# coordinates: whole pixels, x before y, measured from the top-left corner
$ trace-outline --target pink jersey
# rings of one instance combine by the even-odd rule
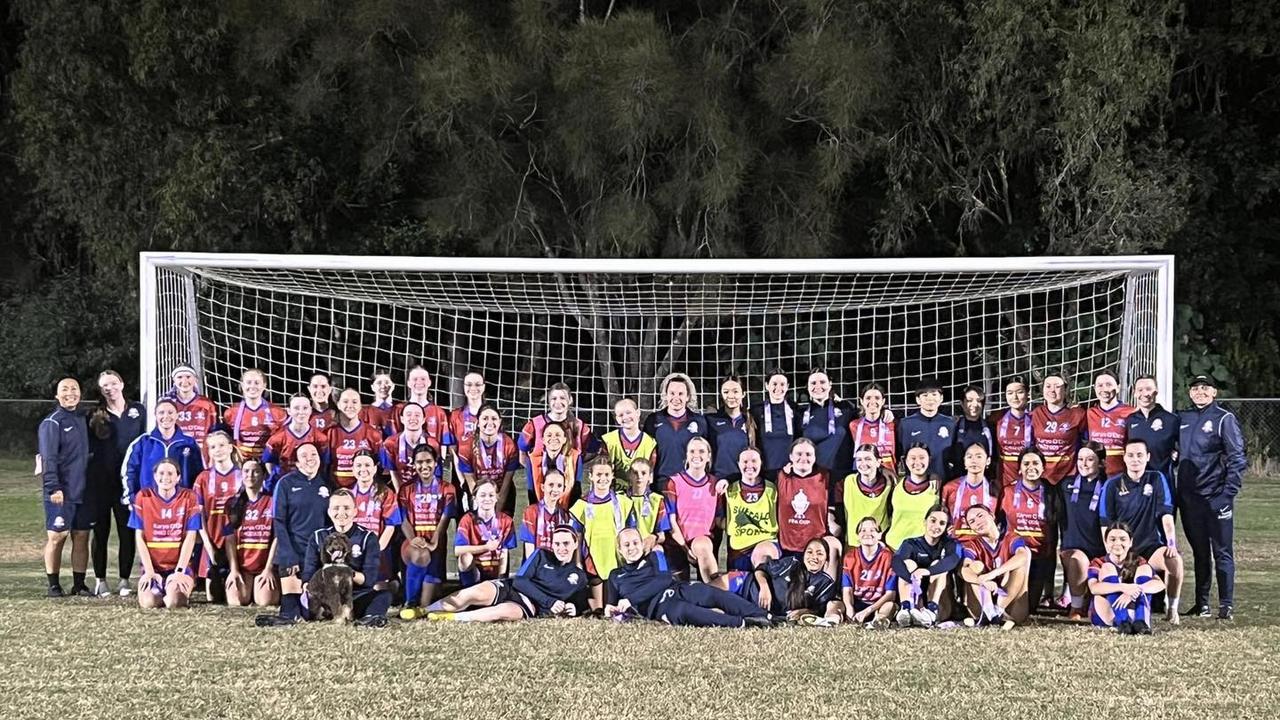
[[[894,424],[882,420],[872,421],[859,418],[849,422],[849,428],[853,449],[868,444],[875,446],[879,455],[881,464],[888,470],[896,473],[895,450],[896,433]]]
[[[709,537],[717,513],[719,498],[715,493],[716,479],[708,474],[698,481],[685,472],[681,472],[669,478],[666,494],[671,504],[675,509],[676,521],[687,543],[698,537]]]

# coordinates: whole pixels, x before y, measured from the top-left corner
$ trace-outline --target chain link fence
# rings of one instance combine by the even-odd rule
[[[37,449],[37,429],[40,421],[54,409],[56,402],[50,399],[0,399],[0,455],[11,457],[36,454]]]

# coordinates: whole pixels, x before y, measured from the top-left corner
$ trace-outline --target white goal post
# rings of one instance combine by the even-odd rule
[[[716,406],[719,380],[732,372],[745,378],[750,402],[763,398],[764,374],[777,367],[787,373],[799,398],[810,367],[826,368],[840,396],[853,397],[869,381],[885,386],[891,408],[904,409],[913,403],[912,388],[922,375],[940,378],[950,403],[967,383],[985,389],[989,408],[1003,405],[1002,379],[1020,373],[1036,383],[1047,370],[1064,371],[1078,401],[1090,399],[1093,374],[1106,368],[1118,373],[1124,398],[1140,373],[1156,376],[1162,404],[1172,404],[1173,256],[841,259],[586,259],[341,256],[143,252],[140,261],[141,393],[149,408],[169,387],[169,373],[180,363],[195,367],[205,392],[223,408],[238,398],[240,371],[249,366],[265,371],[270,399],[279,403],[302,388],[315,370],[327,371],[338,386],[357,386],[367,400],[374,368],[387,368],[401,387],[408,367],[420,363],[433,374],[433,401],[450,408],[461,403],[461,377],[472,367],[485,373],[489,395],[509,422],[519,423],[542,410],[547,386],[562,379],[574,389],[577,411],[597,427],[613,425],[611,405],[621,395],[635,396],[646,411],[656,405],[658,383],[669,371],[685,372],[694,377],[704,409]]]

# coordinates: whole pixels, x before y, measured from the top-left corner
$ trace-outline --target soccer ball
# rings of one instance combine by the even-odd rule
[[[415,537],[406,540],[402,543],[401,550],[401,559],[407,565],[413,565],[419,567],[427,567],[430,563],[431,559],[431,555],[425,538]]]

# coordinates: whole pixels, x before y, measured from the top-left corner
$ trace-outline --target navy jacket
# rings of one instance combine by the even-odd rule
[[[283,476],[277,483],[273,493],[273,525],[277,546],[276,564],[282,568],[303,564],[307,555],[307,547],[316,531],[328,526],[327,507],[331,489],[322,474],[310,479],[298,469]]]
[[[799,557],[789,556],[766,561],[756,569],[764,573],[769,580],[772,601],[769,611],[780,615],[792,610],[806,610],[820,615],[825,613],[827,604],[831,601],[839,599],[840,587],[825,571],[811,573],[803,566],[803,562]],[[790,573],[798,566],[805,578],[804,607],[786,607],[789,585],[788,581]],[[757,602],[760,594],[758,577],[754,571],[749,573],[738,594],[753,603]]]
[[[363,573],[365,583],[353,585],[353,594],[358,595],[364,592],[372,591],[373,585],[379,580],[380,552],[378,537],[355,523],[345,534],[351,542],[351,552],[348,556],[346,563],[353,571]],[[315,530],[306,548],[305,560],[299,577],[304,582],[308,582],[311,578],[328,561],[322,555],[324,543],[330,535],[339,532],[331,526]]]
[[[1134,552],[1145,555],[1156,548],[1167,543],[1162,521],[1163,516],[1173,514],[1174,497],[1167,478],[1157,470],[1148,469],[1137,482],[1129,478],[1126,472],[1111,477],[1104,486],[1098,507],[1099,524],[1104,528],[1116,521],[1123,521],[1131,528]]]
[[[120,483],[121,471],[128,449],[132,442],[146,431],[146,408],[140,402],[127,403],[121,415],[117,416],[107,411],[106,437],[98,437],[91,427],[89,432],[90,458],[87,470],[89,495],[109,501],[118,501],[120,497]]]
[[[540,549],[526,560],[516,576],[511,579],[512,587],[534,603],[537,614],[542,615],[549,613],[552,605],[558,600],[574,605],[581,611],[586,605],[587,580],[585,571],[573,561],[561,563],[550,550]]]
[[[38,445],[42,468],[42,489],[46,500],[53,492],[63,492],[63,503],[78,504],[83,501],[86,484],[86,471],[90,453],[86,418],[78,412],[67,410],[59,406],[41,422],[38,431]]]
[[[722,412],[717,412],[706,416],[709,425],[714,456],[711,474],[720,479],[739,475],[738,457],[741,452],[748,447],[747,422],[748,416],[745,412],[735,419]]]
[[[203,468],[203,457],[195,440],[175,427],[174,436],[165,441],[158,428],[138,437],[129,445],[122,468],[122,482],[125,497],[130,503],[140,490],[154,487],[154,468],[162,458],[171,458],[177,461],[181,471],[179,481],[180,487],[191,488]]]
[[[853,450],[849,424],[858,414],[851,403],[841,400],[828,399],[826,403],[811,402],[800,405],[800,434],[812,440],[816,447],[817,465],[830,471],[832,477],[843,477],[851,471]]]
[[[666,409],[660,409],[651,413],[645,420],[642,429],[656,440],[658,456],[658,465],[654,470],[654,477],[659,478],[668,478],[684,471],[687,445],[694,436],[702,437],[712,441],[707,419],[701,414],[687,408],[685,414],[679,421],[673,420]]]
[[[651,619],[656,619],[657,607],[665,597],[663,593],[676,587],[679,583],[668,570],[664,555],[659,551],[653,551],[633,563],[625,563],[620,565],[611,572],[608,581],[607,603],[615,606],[622,597],[628,599],[637,612]]]
[[[923,536],[907,539],[900,546],[894,557],[892,566],[898,578],[910,583],[911,573],[905,564],[906,559],[913,561],[917,568],[928,568],[932,576],[944,575],[958,568],[962,559],[962,554],[957,542],[948,535],[944,535],[936,545],[930,545]]]
[[[791,444],[801,433],[800,423],[801,411],[789,400],[776,404],[766,401],[751,407],[751,413],[756,425],[764,470],[776,471],[788,465]],[[792,418],[788,424],[788,414]],[[766,422],[766,413],[769,417]]]
[[[1157,405],[1148,414],[1137,408],[1128,418],[1126,425],[1126,439],[1146,441],[1150,456],[1148,467],[1164,473],[1166,477],[1173,477],[1173,457],[1179,441],[1179,416]]]
[[[956,423],[955,419],[940,412],[932,417],[926,417],[918,411],[899,420],[896,430],[897,456],[902,459],[910,446],[918,442],[926,444],[930,451],[930,459],[929,472],[941,478],[950,479],[957,476],[951,466],[951,449],[956,439]]]
[[[951,456],[949,460],[952,476],[947,479],[953,479],[965,474],[963,459],[965,448],[975,442],[982,443],[986,448],[989,457],[995,458],[995,441],[992,427],[985,417],[974,420],[970,420],[961,415],[955,418],[956,427],[955,440],[951,450]],[[990,463],[985,474],[990,479],[996,478],[995,472],[999,466],[998,459]]]
[[[1243,475],[1247,467],[1243,436],[1236,416],[1214,402],[1201,409],[1184,410],[1180,414],[1180,451],[1177,480],[1179,494],[1197,496],[1208,499],[1215,510],[1220,510],[1230,503],[1241,489]]]

